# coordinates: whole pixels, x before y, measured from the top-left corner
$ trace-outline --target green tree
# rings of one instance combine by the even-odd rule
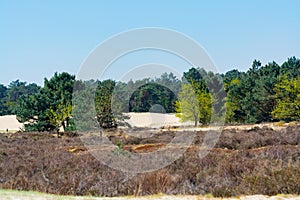
[[[199,90],[209,92],[207,87],[207,83],[205,82],[205,78],[203,77],[207,77],[207,72],[202,68],[197,68],[192,67],[188,72],[184,72],[183,75],[182,81],[184,84],[188,83],[192,85],[193,86],[195,90]],[[198,84],[193,84],[196,83]]]
[[[67,130],[65,129],[70,126],[70,120],[72,112],[72,106],[69,102],[65,105],[61,103],[60,104],[55,107],[57,108],[50,107],[50,108],[46,114],[50,121],[54,126],[58,128],[63,127],[63,130]]]
[[[174,112],[174,104],[176,100],[176,94],[167,87],[164,86],[156,83],[157,82],[151,82],[146,84],[145,84],[140,87],[131,95],[130,102],[129,106],[130,106],[129,110],[135,112],[148,112],[153,105],[158,104],[162,106],[165,110],[167,113]]]
[[[180,118],[182,122],[189,121],[194,121],[194,125],[197,126],[199,122],[205,124],[209,122],[211,117],[211,110],[212,100],[210,95],[206,91],[200,90],[197,91],[193,88],[201,87],[200,85],[196,86],[198,84],[194,82],[192,86],[192,84],[183,84],[181,90],[178,95],[179,100],[175,103],[176,116]]]
[[[275,89],[276,93],[275,95],[277,102],[277,104],[274,110],[272,111],[272,115],[273,115],[275,119],[289,121],[295,120],[299,120],[300,118],[300,76],[291,80],[288,79],[288,74],[285,75],[280,77],[280,81],[279,83],[275,85]]]
[[[4,115],[8,114],[8,108],[6,103],[7,97],[7,87],[2,84],[0,84],[0,114],[1,116]]]
[[[64,130],[68,127],[72,125],[70,122],[72,111],[72,105],[71,107],[73,88],[74,86],[75,76],[64,72],[60,74],[56,73],[50,80],[46,79],[44,81],[44,86],[40,92],[49,100],[49,105],[46,110],[44,114],[49,118],[50,123],[55,126],[57,130],[62,126]]]
[[[183,80],[186,84],[187,81],[188,83],[197,82],[199,83],[202,79],[202,73],[201,75],[199,69],[197,69],[194,67],[193,67],[191,68],[186,72],[183,73]]]
[[[23,95],[20,99],[19,108],[17,112],[17,119],[21,122],[28,122],[25,125],[25,130],[35,130],[42,131],[59,130],[60,125],[65,128],[70,126],[70,119],[71,115],[70,108],[72,97],[73,86],[74,82],[75,76],[64,72],[60,74],[55,73],[53,77],[49,80],[45,78],[44,83],[44,88],[39,89],[38,93],[31,95]]]
[[[159,78],[155,79],[155,83],[160,84],[158,85],[168,86],[164,88],[168,90],[175,94],[178,94],[180,90],[181,86],[181,81],[171,72],[172,73],[168,73],[164,72]]]
[[[95,96],[95,107],[97,115],[97,120],[100,126],[101,127],[105,129],[108,128],[114,128],[121,125],[129,125],[124,121],[129,118],[128,116],[122,113],[121,107],[118,101],[116,101],[112,102],[113,93],[116,86],[116,82],[112,80],[105,80],[101,82],[99,81]]]
[[[254,92],[257,97],[257,104],[254,104],[258,107],[257,111],[258,110],[257,116],[255,116],[257,122],[265,122],[272,121],[272,117],[271,113],[275,106],[276,102],[275,98],[274,97],[275,93],[274,88],[278,81],[279,71],[280,73],[280,67],[277,63],[273,62],[271,62],[264,66],[259,69],[258,74],[258,78],[256,82],[256,86],[254,90]]]
[[[72,111],[73,116],[72,116],[75,122],[77,132],[78,131],[96,131],[99,129],[99,125],[96,118],[97,114],[95,110],[95,97],[96,89],[99,83],[93,80],[87,81],[76,80],[74,86],[74,90],[72,102],[73,106],[73,113]]]
[[[40,92],[39,93],[27,96],[23,96],[21,97],[19,103],[19,107],[22,109],[18,109],[17,116],[18,121],[25,123],[24,128],[25,126],[25,131],[48,131],[53,130],[56,128],[50,121],[50,120],[47,115],[46,112],[49,106],[49,102],[47,97]]]
[[[203,91],[208,91],[211,97],[211,123],[218,124],[224,124],[225,120],[226,110],[225,103],[226,93],[224,89],[224,85],[222,76],[220,74],[209,71],[209,72],[204,73],[203,71],[204,76],[203,78],[208,89]]]
[[[261,62],[256,60],[254,60],[251,68],[247,71],[246,76],[242,79],[241,86],[241,90],[243,97],[240,101],[243,110],[245,114],[244,118],[246,123],[254,123],[258,122],[257,120],[257,116],[259,116],[259,103],[258,99],[259,97],[256,92],[257,83],[258,77],[259,79],[258,71],[261,66]]]
[[[122,111],[126,113],[127,112],[148,112],[149,110],[153,111],[153,106],[158,104],[162,107],[165,112],[170,113],[174,113],[174,104],[177,98],[177,95],[180,89],[181,82],[171,73],[163,73],[159,78],[151,79],[147,78],[133,82],[132,80],[126,83],[117,83],[116,87],[115,87],[113,96],[114,104],[117,98],[122,105]]]
[[[234,70],[231,70],[227,72],[226,73],[221,75],[223,79],[224,88],[227,93],[231,88],[230,86],[231,86],[234,81],[232,80],[241,80],[242,78],[245,74],[244,72],[241,72],[236,69],[232,69]]]
[[[8,87],[5,99],[7,110],[7,114],[16,114],[18,110],[19,109],[20,109],[19,105],[19,101],[21,97],[25,95],[26,96],[30,95],[35,94],[38,92],[40,87],[35,84],[36,83],[28,84],[26,82],[22,82],[18,80],[15,81],[12,81],[8,86]]]
[[[300,59],[299,59],[295,57],[290,57],[292,58],[288,58],[288,60],[282,64],[281,68],[280,69],[280,75],[283,76],[285,75],[286,76],[290,79],[298,77],[300,74],[300,69],[299,71],[300,65]]]
[[[225,121],[230,123],[239,122],[244,122],[245,118],[245,113],[240,102],[243,97],[241,91],[241,80],[237,78],[232,78],[234,79],[231,79],[230,83],[226,83],[226,85],[227,95],[225,99],[226,113]]]
[[[224,75],[224,82],[225,88],[227,92],[226,103],[227,112],[226,117],[226,121],[232,123],[232,122],[247,123],[258,123],[264,121],[271,121],[272,119],[270,113],[274,107],[275,101],[273,97],[274,93],[273,88],[277,81],[277,78],[279,74],[279,66],[274,62],[262,67],[260,61],[254,60],[251,68],[245,73],[240,73],[236,70],[230,71]]]
[[[106,80],[102,82],[99,82],[98,87],[96,92],[95,101],[96,102],[95,106],[97,114],[97,120],[101,128],[110,128],[117,127],[117,121],[113,114],[111,104],[112,95],[115,85],[115,81],[110,80]]]

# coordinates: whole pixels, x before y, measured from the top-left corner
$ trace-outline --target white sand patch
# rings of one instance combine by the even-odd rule
[[[130,112],[132,113],[125,113],[130,116],[130,119],[126,121],[133,127],[142,127],[159,128],[165,126],[178,126],[191,125],[194,123],[190,122],[187,122],[183,123],[179,121],[181,120],[174,115],[176,114],[170,113],[163,114],[161,113],[152,113],[148,112],[142,113],[134,113]]]
[[[215,129],[219,130],[221,128],[226,129],[247,130],[251,129],[255,127],[262,127],[266,126],[275,130],[279,130],[285,128],[291,124],[285,124],[280,126],[275,123],[267,123],[247,125],[224,126],[222,127],[218,126],[216,127],[212,126],[206,127],[193,127],[194,122],[180,122],[180,119],[176,117],[174,113],[164,113],[166,114],[158,113],[152,113],[148,112],[142,113],[125,113],[130,116],[130,119],[126,121],[133,127],[159,128],[164,127],[174,126],[185,127],[185,129],[193,131],[197,131],[201,130],[204,131],[208,130]],[[6,115],[4,116],[0,116],[0,132],[4,132],[8,129],[9,132],[15,132],[23,129],[23,124],[18,122],[15,115]]]
[[[17,121],[19,120],[16,119],[16,115],[6,115],[4,116],[0,116],[0,130],[1,132],[5,131],[5,133],[8,129],[9,132],[15,132],[21,130],[23,128],[23,124]]]

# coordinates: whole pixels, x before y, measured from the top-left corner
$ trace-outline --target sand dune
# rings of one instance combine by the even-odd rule
[[[125,114],[130,116],[130,119],[126,121],[133,127],[137,127],[158,128],[172,126],[190,126],[190,129],[192,129],[194,124],[193,122],[180,122],[179,118],[176,117],[175,114],[171,113],[161,114],[163,113],[152,113],[148,112],[144,113],[131,113],[133,112]],[[0,116],[0,132],[6,132],[7,130],[10,132],[15,132],[23,129],[23,124],[18,122],[15,115],[7,115],[5,116]],[[242,125],[230,126],[226,126],[222,128],[229,129],[237,129],[241,130],[250,129],[258,126],[259,127],[267,126],[276,130],[289,126],[289,124],[285,124],[281,126],[277,126],[273,123],[261,123],[263,124]],[[202,128],[196,127],[195,130],[203,130],[208,128]]]
[[[145,113],[130,113],[126,114],[131,118],[127,121],[131,126],[136,127],[144,127],[159,128],[163,126],[177,126],[191,124],[193,123],[181,123],[177,117],[173,114],[169,114],[153,113],[147,112]],[[23,124],[18,122],[16,118],[16,115],[7,115],[5,116],[0,116],[0,131],[2,132],[7,130],[7,129],[11,132],[15,132],[23,128]]]
[[[5,131],[6,133],[7,129],[9,132],[15,132],[21,130],[23,128],[23,124],[17,121],[19,120],[16,119],[16,115],[6,115],[4,116],[0,116],[0,130],[1,132]]]
[[[154,113],[146,112],[144,113],[128,113],[127,115],[131,116],[129,117],[131,118],[127,121],[131,126],[136,127],[144,127],[159,128],[163,126],[178,126],[183,125],[188,123],[183,123],[178,120],[180,119],[176,117],[175,114],[170,113],[165,114],[159,113]]]

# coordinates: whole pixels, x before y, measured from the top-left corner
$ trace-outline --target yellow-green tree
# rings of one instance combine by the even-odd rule
[[[65,104],[61,103],[55,108],[56,107],[50,107],[50,108],[47,113],[47,117],[48,116],[51,123],[59,130],[61,126],[65,132],[66,127],[68,127],[69,125],[69,121],[71,117],[72,113],[72,106],[69,102]]]
[[[227,83],[226,88],[228,90],[226,98],[225,97],[226,114],[225,118],[226,122],[230,122],[230,123],[238,121],[237,116],[240,116],[237,114],[240,114],[242,109],[241,106],[240,102],[239,104],[240,97],[238,93],[238,89],[239,89],[241,82],[241,80],[235,78],[231,80],[230,83]],[[241,118],[240,120],[242,120]]]
[[[287,75],[285,75],[280,78],[280,82],[279,83],[275,85],[275,92],[276,92],[275,96],[277,103],[274,110],[272,112],[273,117],[276,119],[283,120],[287,121],[298,120],[300,119],[300,75],[296,78],[289,80]]]
[[[195,82],[191,84],[183,84],[181,90],[178,95],[178,101],[176,101],[175,106],[176,116],[180,118],[182,122],[189,121],[194,121],[194,125],[197,126],[199,122],[203,124],[207,124],[210,121],[211,117],[211,110],[212,100],[211,96],[208,92],[201,90],[196,90],[197,86]]]

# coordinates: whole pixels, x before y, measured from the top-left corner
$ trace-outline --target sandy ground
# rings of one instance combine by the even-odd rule
[[[23,124],[18,122],[17,118],[16,120],[16,115],[7,115],[5,116],[0,116],[0,132],[6,132],[8,130],[10,132],[15,132],[23,128]]]
[[[127,115],[131,116],[130,117],[130,119],[128,121],[129,124],[134,127],[146,127],[157,128],[171,126],[178,126],[189,125],[193,125],[193,122],[180,122],[179,118],[176,117],[175,114],[170,113],[172,114],[166,113],[167,114],[158,113],[153,113],[147,112],[145,113],[128,113]]]
[[[176,117],[175,114],[170,114],[152,113],[146,112],[148,113],[126,113],[131,117],[127,122],[133,127],[138,127],[157,128],[173,126],[185,126],[185,129],[194,130],[202,130],[204,131],[208,129],[218,128],[231,129],[237,129],[242,130],[249,129],[253,128],[257,126],[260,127],[267,126],[274,129],[274,130],[278,129],[283,128],[289,124],[280,125],[282,126],[277,126],[273,123],[269,123],[248,125],[229,126],[223,127],[204,127],[198,128],[200,127],[194,128],[193,126],[194,122],[180,122],[179,118]],[[5,116],[0,116],[0,132],[6,132],[7,130],[10,132],[15,132],[23,129],[23,124],[18,122],[15,115],[7,115]]]
[[[174,125],[176,126],[193,124],[191,123],[183,123],[179,122],[179,118],[176,117],[175,114],[171,114],[149,113],[129,113],[127,114],[131,117],[128,121],[129,124],[134,127],[144,127],[159,128],[163,126],[169,126]],[[7,115],[5,116],[0,116],[0,132],[6,132],[7,128],[10,132],[15,132],[23,128],[23,124],[18,122],[16,118],[16,115]]]

